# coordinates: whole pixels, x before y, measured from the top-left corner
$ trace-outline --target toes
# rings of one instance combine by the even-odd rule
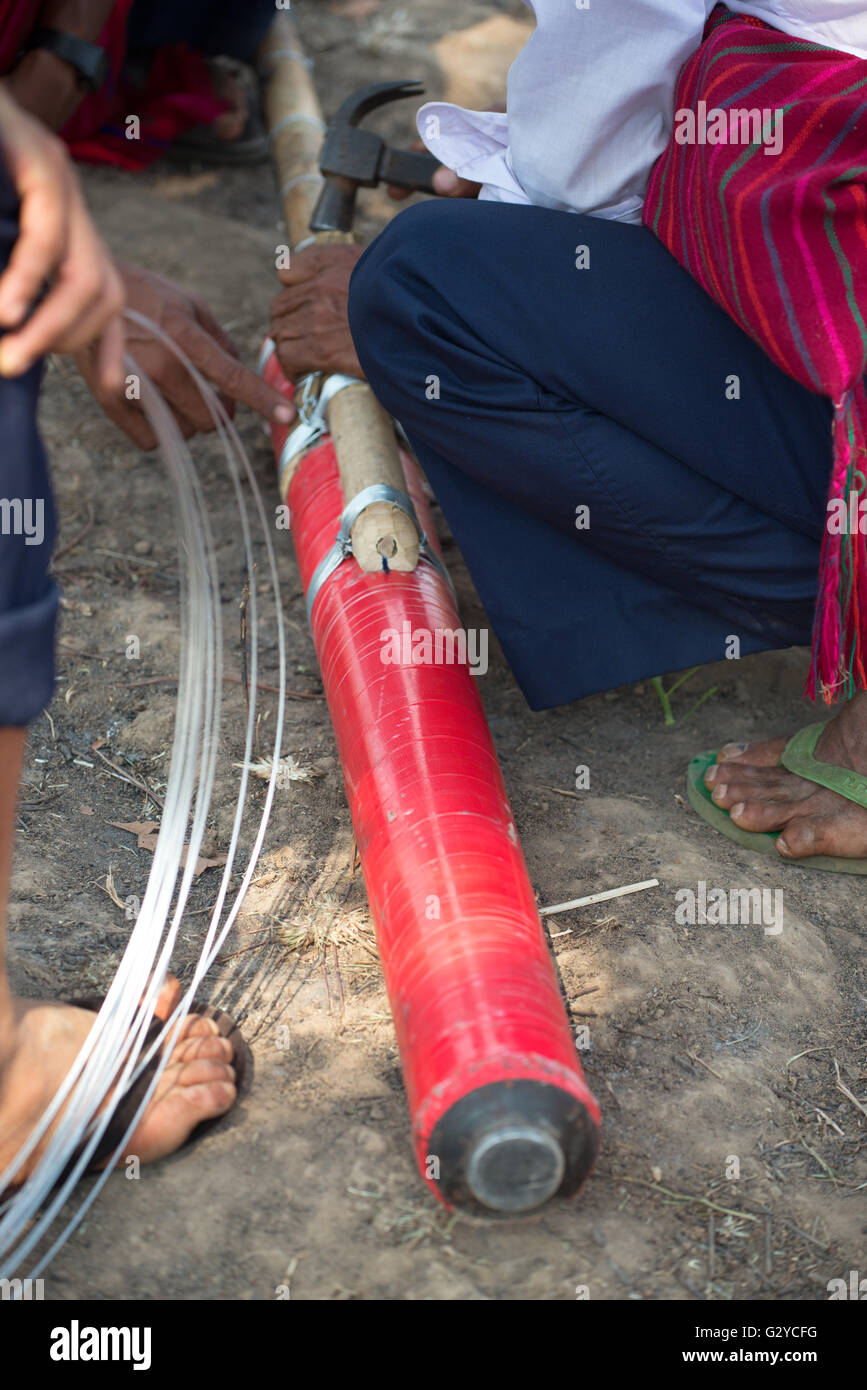
[[[783,833],[778,837],[776,845],[778,851],[783,857],[796,859],[822,852],[818,844],[817,828],[808,818],[799,818],[788,825]]]
[[[735,743],[727,743],[720,748],[716,757],[717,762],[729,761],[737,758],[745,752],[748,745],[745,743]]]
[[[722,785],[729,785],[734,780],[741,782],[748,780],[756,780],[762,771],[749,765],[727,760],[723,762],[718,762],[708,767],[704,775],[704,784],[710,788],[716,788]]]
[[[740,801],[755,800],[778,802],[788,802],[794,806],[799,806],[817,792],[814,785],[792,775],[784,769],[765,767],[756,767],[728,762],[708,769],[704,777],[705,786],[711,790],[713,803],[728,808]]]
[[[187,1038],[198,1036],[219,1036],[219,1029],[217,1023],[211,1018],[198,1014],[190,1014],[185,1021],[182,1029],[181,1036]]]
[[[859,808],[854,807],[834,816],[816,815],[799,817],[791,821],[777,841],[777,848],[781,855],[788,859],[799,859],[814,855],[859,858],[867,857],[867,815]]]
[[[182,1063],[199,1059],[208,1059],[227,1062],[231,1062],[233,1055],[232,1045],[227,1038],[209,1034],[199,1036],[187,1037],[177,1044],[171,1055],[171,1064]]]
[[[717,762],[730,762],[735,761],[759,767],[769,767],[777,765],[788,740],[783,738],[754,743],[726,743],[717,753]]]
[[[178,978],[172,974],[168,974],[165,979],[159,991],[155,1008],[155,1016],[164,1021],[169,1017],[181,999],[182,991]]]
[[[184,1088],[179,1094],[188,1109],[194,1111],[194,1123],[197,1124],[204,1120],[224,1114],[231,1108],[237,1098],[237,1089],[234,1082],[211,1082],[197,1084]]]
[[[226,1114],[238,1097],[232,1069],[222,1062],[196,1061],[176,1070],[184,1079],[179,1083],[177,1077],[166,1093],[152,1103],[130,1140],[129,1151],[138,1153],[143,1162],[153,1162],[179,1149],[200,1122]]]
[[[760,766],[728,760],[710,766],[705,773],[705,783],[709,786],[736,781],[745,781],[765,786],[788,785],[793,782],[793,776],[784,769],[777,767]]]
[[[743,777],[740,771],[733,769],[734,780],[722,780],[713,785],[712,798],[714,804],[729,810],[738,803],[747,802],[766,802],[778,805],[792,800],[789,788],[770,782],[766,783]]]
[[[172,1066],[174,1085],[184,1088],[211,1083],[228,1083],[234,1086],[235,1072],[231,1064],[222,1059],[204,1058],[197,1058],[180,1064],[176,1072]]]
[[[787,810],[778,803],[746,800],[735,802],[729,812],[731,820],[741,829],[757,832],[768,832],[779,829],[786,824]]]

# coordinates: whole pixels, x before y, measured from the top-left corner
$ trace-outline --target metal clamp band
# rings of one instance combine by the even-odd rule
[[[306,601],[309,620],[316,597],[323,585],[345,559],[352,554],[351,529],[361,512],[374,501],[388,501],[408,515],[413,522],[419,537],[420,555],[436,568],[454,595],[454,588],[448,571],[433,549],[420,525],[411,498],[405,493],[385,484],[374,484],[361,491],[344,506],[335,542],[317,566],[311,578]],[[335,372],[321,382],[315,403],[311,406],[308,400],[321,373],[312,373],[306,379],[295,400],[299,410],[299,423],[287,436],[280,456],[278,468],[278,484],[280,495],[284,496],[283,479],[285,471],[301,452],[309,448],[327,432],[326,410],[332,399],[346,387],[359,383],[360,379]],[[263,344],[257,364],[257,372],[261,376],[276,347],[274,340],[268,337]],[[402,427],[396,426],[405,439]]]
[[[287,183],[280,188],[278,196],[282,198],[293,188],[302,183],[309,182],[315,182],[320,186],[323,182],[322,175],[309,173],[296,176],[287,181]]]
[[[375,501],[387,501],[410,517],[418,533],[420,545],[420,556],[433,565],[445,580],[454,595],[454,590],[451,578],[443,563],[433,550],[419,522],[411,498],[405,493],[385,484],[374,484],[364,489],[347,503],[341,515],[340,525],[334,543],[315,569],[308,588],[306,600],[308,620],[312,620],[313,605],[323,585],[352,552],[351,529],[358,517],[364,509]]]
[[[320,133],[324,133],[327,129],[325,122],[320,118],[301,113],[293,113],[280,118],[267,133],[268,142],[272,142],[279,132],[292,125],[298,123],[308,124]]]
[[[287,59],[295,61],[299,63],[308,70],[312,70],[314,65],[312,59],[306,55],[296,50],[286,49],[275,49],[267,53],[264,63],[261,65],[264,70],[266,64],[270,65],[272,59]]]
[[[357,384],[359,379],[344,374],[334,373],[327,377],[322,384],[315,406],[286,437],[278,464],[278,484],[282,496],[284,474],[299,454],[312,447],[327,430],[325,411],[329,403],[338,392],[348,386]]]
[[[256,373],[261,377],[264,373],[265,367],[276,349],[276,345],[273,339],[268,336],[262,344],[256,366]]]

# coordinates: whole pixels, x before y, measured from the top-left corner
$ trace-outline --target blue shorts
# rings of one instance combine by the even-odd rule
[[[0,727],[23,726],[36,718],[52,699],[55,679],[54,652],[58,591],[48,572],[55,539],[55,513],[46,458],[37,430],[36,415],[42,363],[15,380],[0,377]],[[4,170],[0,164],[0,273],[5,268],[18,234],[18,211],[16,195]]]

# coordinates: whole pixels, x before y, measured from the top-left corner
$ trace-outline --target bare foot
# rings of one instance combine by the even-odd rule
[[[94,1013],[57,1002],[14,999],[14,1022],[0,1051],[0,1173],[14,1158],[62,1083],[69,1068],[93,1024]],[[200,1121],[224,1114],[234,1103],[236,1092],[231,1043],[219,1035],[214,1020],[192,1014],[186,1020],[146,1112],[125,1146],[125,1152],[137,1155],[142,1162],[152,1162],[176,1150]],[[156,1013],[163,1020],[167,1019],[181,996],[180,983],[170,976],[160,992]],[[13,1178],[16,1186],[30,1174],[45,1146],[44,1140]]]
[[[775,845],[782,857],[794,860],[814,855],[867,859],[867,809],[779,767],[779,759],[788,740],[783,738],[748,745],[727,744],[719,751],[717,763],[705,773],[705,783],[711,790],[714,803],[727,810],[735,824],[748,831],[768,832],[781,831]],[[867,692],[860,692],[844,705],[823,731],[814,754],[819,761],[867,774]]]

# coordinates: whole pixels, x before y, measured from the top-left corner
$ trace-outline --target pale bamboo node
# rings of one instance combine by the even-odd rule
[[[561,913],[589,905],[625,896],[659,886],[659,880],[651,879],[594,894],[567,902],[538,909],[542,917]]]
[[[324,182],[318,168],[324,123],[314,84],[293,21],[287,13],[277,14],[258,52],[258,62],[266,78],[264,86],[264,108],[272,155],[281,194],[282,209],[289,235],[290,249],[309,236],[309,221]]]
[[[293,20],[283,13],[277,15],[257,57],[266,77],[264,106],[290,248],[310,240],[310,220],[323,183],[318,167],[324,124],[316,91]],[[381,484],[403,493],[408,489],[392,422],[365,382],[338,392],[325,412],[337,455],[345,504],[370,485]],[[417,568],[420,552],[419,536],[412,518],[389,502],[376,501],[362,511],[351,528],[352,554],[363,572],[381,571],[385,565],[393,571],[408,572]],[[316,244],[352,243],[353,237],[342,233],[324,232],[316,235]],[[281,487],[287,490],[292,474],[287,468]],[[292,473],[302,459],[302,453],[294,462]]]

